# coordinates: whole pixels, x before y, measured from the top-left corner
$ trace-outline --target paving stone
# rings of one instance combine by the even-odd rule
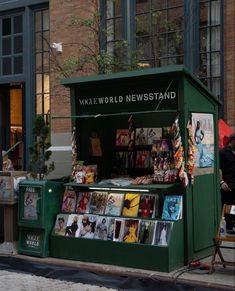
[[[0,270],[0,290],[3,291],[33,291],[82,291],[117,291],[117,289],[113,289],[109,288],[94,286],[87,284],[76,283],[70,282],[54,279],[48,279],[43,277],[37,276],[21,273],[10,272],[2,270]]]

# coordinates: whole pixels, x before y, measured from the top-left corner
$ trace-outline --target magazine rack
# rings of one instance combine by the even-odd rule
[[[235,250],[235,245],[234,247],[235,239],[235,235],[232,235],[220,236],[220,231],[219,229],[217,234],[213,239],[214,245],[214,249],[212,257],[210,269],[210,273],[213,273],[215,270],[214,265],[217,264],[223,265],[224,268],[226,268],[226,264],[228,266],[235,266],[235,259],[233,256],[233,260],[230,261],[224,260],[224,258],[222,254],[221,249],[230,249]],[[228,205],[224,204],[223,207],[221,216],[221,220],[226,214],[230,214],[230,210],[232,205]],[[224,242],[228,243],[229,242],[234,243],[231,245],[222,245],[223,243]],[[220,261],[216,260],[216,256],[218,255],[220,259]]]
[[[56,213],[59,211],[63,192],[63,183],[47,180],[26,180],[20,183],[19,197],[18,214],[19,238],[18,252],[21,254],[43,257],[49,256],[49,243],[50,235]]]
[[[161,246],[136,243],[129,243],[104,240],[80,238],[73,238],[65,236],[61,236],[55,235],[52,231],[51,240],[51,256],[53,257],[92,262],[99,263],[116,265],[154,270],[165,272],[169,272],[183,266],[184,262],[183,225],[183,220],[181,219],[173,222],[173,227],[171,232],[170,239],[168,246]],[[180,194],[180,184],[154,184],[150,185],[128,186],[129,193],[130,192],[142,194],[147,193],[164,195],[169,193]],[[113,187],[96,184],[90,185],[86,185],[74,183],[69,183],[64,186],[74,189],[79,192],[90,191],[107,191],[115,194],[116,192],[125,194],[127,187]]]
[[[0,253],[9,254],[13,254],[17,252],[17,248],[16,248],[18,237],[17,217],[18,197],[19,192],[18,186],[20,181],[26,179],[26,172],[22,171],[6,171],[8,172],[0,171],[0,205],[3,209],[4,241],[0,246]]]

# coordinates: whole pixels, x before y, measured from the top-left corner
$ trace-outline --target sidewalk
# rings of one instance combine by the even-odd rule
[[[149,278],[156,280],[167,281],[182,284],[187,284],[194,285],[200,287],[210,288],[218,290],[235,290],[235,271],[234,267],[227,267],[224,269],[222,265],[215,265],[215,272],[211,274],[208,274],[208,270],[201,270],[197,268],[190,269],[186,267],[169,273],[160,272],[138,269],[122,267],[117,266],[83,262],[70,260],[59,259],[50,257],[44,258],[33,257],[29,256],[21,255],[16,254],[14,257],[19,258],[33,262],[44,264],[48,264],[56,266],[75,268],[101,274],[117,275],[122,276],[128,277],[143,278]],[[222,253],[225,260],[234,260],[235,255],[234,250],[223,250]],[[211,257],[208,257],[200,261],[201,265],[206,267],[210,265]]]

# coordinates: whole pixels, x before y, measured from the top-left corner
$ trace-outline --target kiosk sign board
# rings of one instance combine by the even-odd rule
[[[149,76],[145,79],[124,79],[112,80],[108,85],[102,85],[102,83],[93,83],[91,87],[89,88],[80,84],[79,88],[75,88],[75,100],[76,112],[78,115],[91,114],[104,114],[118,112],[148,111],[161,110],[175,110],[178,106],[178,81],[174,79],[167,80],[163,79],[157,79]]]

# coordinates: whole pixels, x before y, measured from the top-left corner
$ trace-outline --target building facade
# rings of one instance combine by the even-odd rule
[[[235,0],[127,0],[123,1],[101,0],[52,0],[48,1],[40,0],[0,0],[0,132],[0,143],[3,149],[8,149],[17,144],[10,154],[16,169],[26,169],[29,162],[28,146],[33,143],[32,128],[35,114],[43,114],[51,127],[52,158],[55,162],[55,170],[52,175],[58,177],[69,175],[71,171],[71,130],[73,118],[71,114],[70,94],[69,90],[60,84],[62,78],[75,77],[113,71],[127,70],[140,67],[159,67],[177,64],[183,64],[193,72],[222,102],[220,116],[235,130]]]

